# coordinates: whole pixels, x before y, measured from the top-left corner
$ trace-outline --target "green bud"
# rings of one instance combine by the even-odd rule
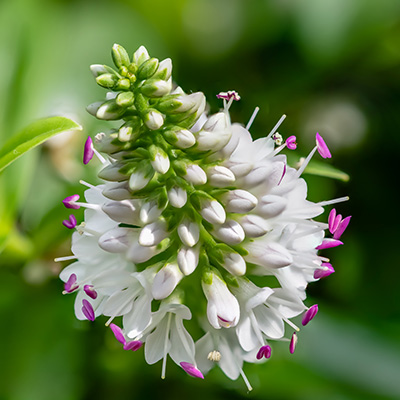
[[[122,166],[120,166],[119,172],[125,176],[130,175],[137,169],[138,165],[138,163],[136,162],[129,162],[127,163],[126,163]]]
[[[203,273],[202,276],[202,280],[205,284],[210,285],[212,284],[213,280],[213,274],[212,270],[207,268]]]
[[[138,93],[135,98],[135,106],[139,113],[141,114],[145,114],[148,108],[148,104],[144,96],[140,93]]]
[[[167,81],[155,79],[148,79],[140,88],[141,91],[145,96],[150,97],[161,97],[166,95],[171,91],[172,87],[172,81],[170,80]]]
[[[178,175],[185,175],[187,171],[186,172],[186,168],[187,164],[183,161],[179,160],[177,160],[172,163],[173,167],[173,168]]]
[[[96,82],[101,86],[107,88],[113,88],[117,82],[118,81],[118,77],[116,75],[108,74],[101,74],[103,75],[99,75],[96,79]]]
[[[120,148],[120,147],[112,143],[118,138],[118,134],[114,132],[109,133],[105,133],[101,132],[102,133],[98,133],[95,137],[95,141],[96,147],[99,151],[109,153],[113,153],[121,149]]]
[[[134,104],[134,95],[133,93],[129,91],[130,92],[122,92],[118,94],[116,98],[116,102],[119,106],[124,107],[128,107]]]
[[[149,78],[152,77],[157,70],[159,63],[158,59],[154,58],[150,58],[142,63],[137,72],[137,78],[140,80],[144,80]]]
[[[121,79],[119,79],[115,87],[116,90],[129,90],[131,85],[131,81],[129,79],[125,78]]]
[[[111,99],[113,100],[108,100],[101,105],[98,109],[95,115],[98,119],[105,120],[116,120],[120,118],[124,113],[126,109],[121,107],[116,103],[115,99]]]
[[[96,78],[101,75],[109,73],[109,74],[116,75],[118,76],[118,72],[113,69],[112,68],[105,65],[98,64],[94,64],[90,66],[90,69],[95,78]]]
[[[112,48],[112,57],[115,65],[119,68],[120,68],[124,66],[126,67],[130,65],[130,61],[129,56],[125,49],[121,46],[117,44],[114,44]]]
[[[102,169],[98,174],[98,176],[102,179],[110,181],[120,181],[127,180],[127,176],[124,174],[120,172],[121,167],[125,166],[124,165],[118,162],[109,165]]]

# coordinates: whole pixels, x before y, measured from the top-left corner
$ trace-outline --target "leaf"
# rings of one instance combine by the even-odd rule
[[[37,146],[57,134],[68,131],[78,130],[82,130],[81,126],[75,122],[65,117],[51,117],[37,121],[29,125],[18,134],[10,138],[0,150],[0,173],[9,165],[29,150]]]
[[[318,161],[311,160],[305,169],[304,173],[321,176],[341,180],[345,182],[349,181],[350,177],[348,174],[336,168],[329,164]]]

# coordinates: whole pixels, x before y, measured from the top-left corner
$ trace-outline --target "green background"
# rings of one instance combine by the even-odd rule
[[[129,399],[285,399],[400,399],[400,318],[398,243],[398,160],[400,105],[400,1],[396,0],[138,0],[90,1],[2,0],[0,6],[0,144],[34,119],[55,115],[66,115],[83,125],[85,131],[61,136],[21,158],[0,176],[0,333],[0,400]],[[350,226],[343,237],[346,246],[328,252],[336,271],[330,278],[309,286],[307,305],[318,302],[321,312],[301,334],[296,354],[290,355],[284,342],[273,346],[273,357],[264,365],[249,365],[244,368],[255,390],[248,395],[242,380],[231,382],[216,368],[202,382],[189,377],[170,361],[165,382],[159,378],[161,365],[146,366],[142,352],[124,352],[100,320],[93,323],[77,321],[73,314],[73,296],[61,296],[62,286],[57,277],[61,266],[52,259],[69,254],[70,232],[60,224],[69,214],[60,203],[65,196],[83,191],[78,179],[96,182],[97,161],[84,168],[81,161],[84,138],[107,128],[107,123],[97,121],[84,111],[87,105],[102,98],[104,90],[96,86],[88,68],[91,63],[111,63],[110,50],[114,42],[123,45],[131,54],[141,43],[157,58],[171,57],[174,65],[173,77],[187,92],[202,90],[207,96],[212,112],[221,105],[214,96],[220,91],[237,90],[243,99],[232,106],[232,120],[246,123],[256,105],[262,108],[251,130],[255,137],[265,136],[284,112],[288,117],[280,129],[282,136],[297,135],[299,155],[305,156],[312,147],[316,130],[324,136],[334,156],[328,161],[352,176],[348,183],[308,175],[309,198],[314,201],[349,195],[350,201],[337,207],[343,215],[354,215]]]

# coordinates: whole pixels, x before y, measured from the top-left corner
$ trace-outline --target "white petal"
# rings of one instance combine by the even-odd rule
[[[228,220],[223,224],[215,227],[215,229],[212,233],[215,237],[228,244],[233,245],[241,243],[245,237],[245,233],[241,225],[237,222],[233,220]]]
[[[178,227],[177,231],[180,238],[184,245],[189,246],[187,247],[192,247],[198,242],[200,234],[199,226],[194,222],[188,220],[184,220]]]
[[[140,224],[139,213],[141,201],[136,199],[130,200],[126,199],[121,201],[109,201],[103,205],[102,210],[112,219],[120,223],[124,223],[134,225]]]
[[[228,253],[224,258],[224,262],[223,267],[229,272],[233,275],[238,276],[244,275],[246,271],[246,263],[244,259],[237,253]]]
[[[225,211],[223,207],[218,201],[214,200],[212,201],[207,201],[202,204],[202,208],[200,212],[203,218],[207,221],[213,224],[222,224],[224,223],[226,219],[226,215]]]
[[[277,316],[274,312],[262,304],[254,309],[254,313],[256,317],[259,326],[262,331],[269,337],[273,339],[277,339],[283,337],[284,333],[284,324],[281,318]]]
[[[151,223],[155,221],[160,217],[163,210],[163,209],[158,208],[158,205],[156,201],[151,201],[144,203],[140,210],[140,219],[142,223],[146,224]]]
[[[194,248],[189,248],[183,247],[179,250],[177,258],[178,265],[182,273],[186,276],[191,274],[196,268],[198,264],[199,258],[199,249],[198,247]]]
[[[171,348],[169,353],[174,362],[179,365],[180,362],[188,362],[194,364],[194,360],[195,348],[193,340],[190,335],[184,327],[182,319],[176,316],[171,323],[171,329],[170,334]]]
[[[228,168],[221,166],[214,166],[207,169],[208,182],[209,180],[210,184],[216,187],[224,187],[232,185],[235,181],[235,176]]]
[[[147,337],[145,345],[145,359],[148,364],[153,364],[162,359],[164,355],[164,351],[166,336],[168,334],[167,329],[168,318],[163,318],[154,331]],[[166,350],[167,352],[170,350],[171,344],[170,340],[168,338]]]
[[[178,284],[183,277],[183,275],[179,268],[177,264],[172,264],[168,263],[156,274],[153,282],[152,293],[154,299],[159,300],[163,299],[167,297],[171,294]]]
[[[187,200],[187,191],[179,187],[172,187],[168,192],[168,198],[171,205],[176,208],[181,208],[186,204]]]
[[[259,347],[263,345],[263,342],[260,343],[258,337],[253,329],[250,318],[247,315],[242,317],[236,329],[237,336],[240,344],[245,351],[250,351],[256,347]]]
[[[226,202],[225,206],[226,212],[241,213],[245,213],[249,212],[256,207],[258,201],[256,197],[247,191],[239,189],[235,190],[229,191],[227,195],[226,194],[223,200]]]
[[[150,247],[158,244],[167,237],[166,226],[164,221],[159,220],[159,221],[154,222],[143,227],[140,233],[139,238],[139,244],[146,247]]]
[[[202,185],[206,183],[207,181],[207,176],[203,169],[199,166],[195,164],[190,164],[186,169],[186,174],[182,177],[186,180],[194,185]]]
[[[130,244],[134,233],[133,233],[132,229],[118,227],[107,232],[100,237],[98,243],[101,248],[109,252],[114,253],[125,252]]]

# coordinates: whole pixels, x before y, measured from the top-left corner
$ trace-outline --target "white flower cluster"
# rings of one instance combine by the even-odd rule
[[[73,214],[63,223],[75,231],[72,238],[72,255],[58,260],[77,259],[59,275],[65,283],[64,293],[76,293],[75,312],[78,319],[94,321],[100,314],[108,317],[107,323],[125,350],[137,350],[144,345],[145,360],[149,365],[162,360],[162,377],[165,377],[167,354],[190,375],[199,378],[217,364],[230,379],[237,379],[241,374],[250,390],[250,385],[243,371],[243,362],[255,362],[271,357],[270,340],[287,340],[293,353],[299,328],[290,320],[304,312],[302,324],[307,324],[319,310],[317,304],[309,308],[304,304],[307,284],[335,272],[327,259],[318,254],[319,250],[343,244],[339,239],[351,217],[343,218],[333,209],[327,224],[312,220],[323,212],[323,206],[337,201],[314,203],[307,200],[307,184],[300,176],[316,150],[326,159],[331,154],[320,135],[316,135],[316,146],[299,169],[288,167],[285,156],[278,153],[284,148],[296,149],[295,137],[291,136],[283,143],[277,129],[284,117],[280,120],[267,137],[253,141],[248,130],[239,124],[231,124],[228,110],[233,100],[241,98],[232,90],[218,96],[224,100],[224,110],[213,115],[204,115],[205,99],[202,93],[186,94],[179,88],[172,91],[170,59],[158,62],[142,47],[130,58],[121,46],[115,45],[112,51],[117,70],[96,64],[92,69],[98,83],[112,90],[106,101],[89,107],[89,111],[101,119],[124,119],[120,129],[96,135],[97,149],[106,156],[100,156],[89,137],[85,145],[84,159],[85,165],[96,153],[105,165],[99,175],[105,182],[95,187],[86,183],[85,202],[79,202],[79,195],[68,196],[63,202],[68,209],[86,207],[84,222],[78,225]],[[189,334],[183,320],[197,320],[198,330]],[[205,334],[195,343],[191,335],[199,335],[201,329]],[[334,238],[324,238],[328,227]],[[286,326],[290,327],[289,338],[285,330]]]

